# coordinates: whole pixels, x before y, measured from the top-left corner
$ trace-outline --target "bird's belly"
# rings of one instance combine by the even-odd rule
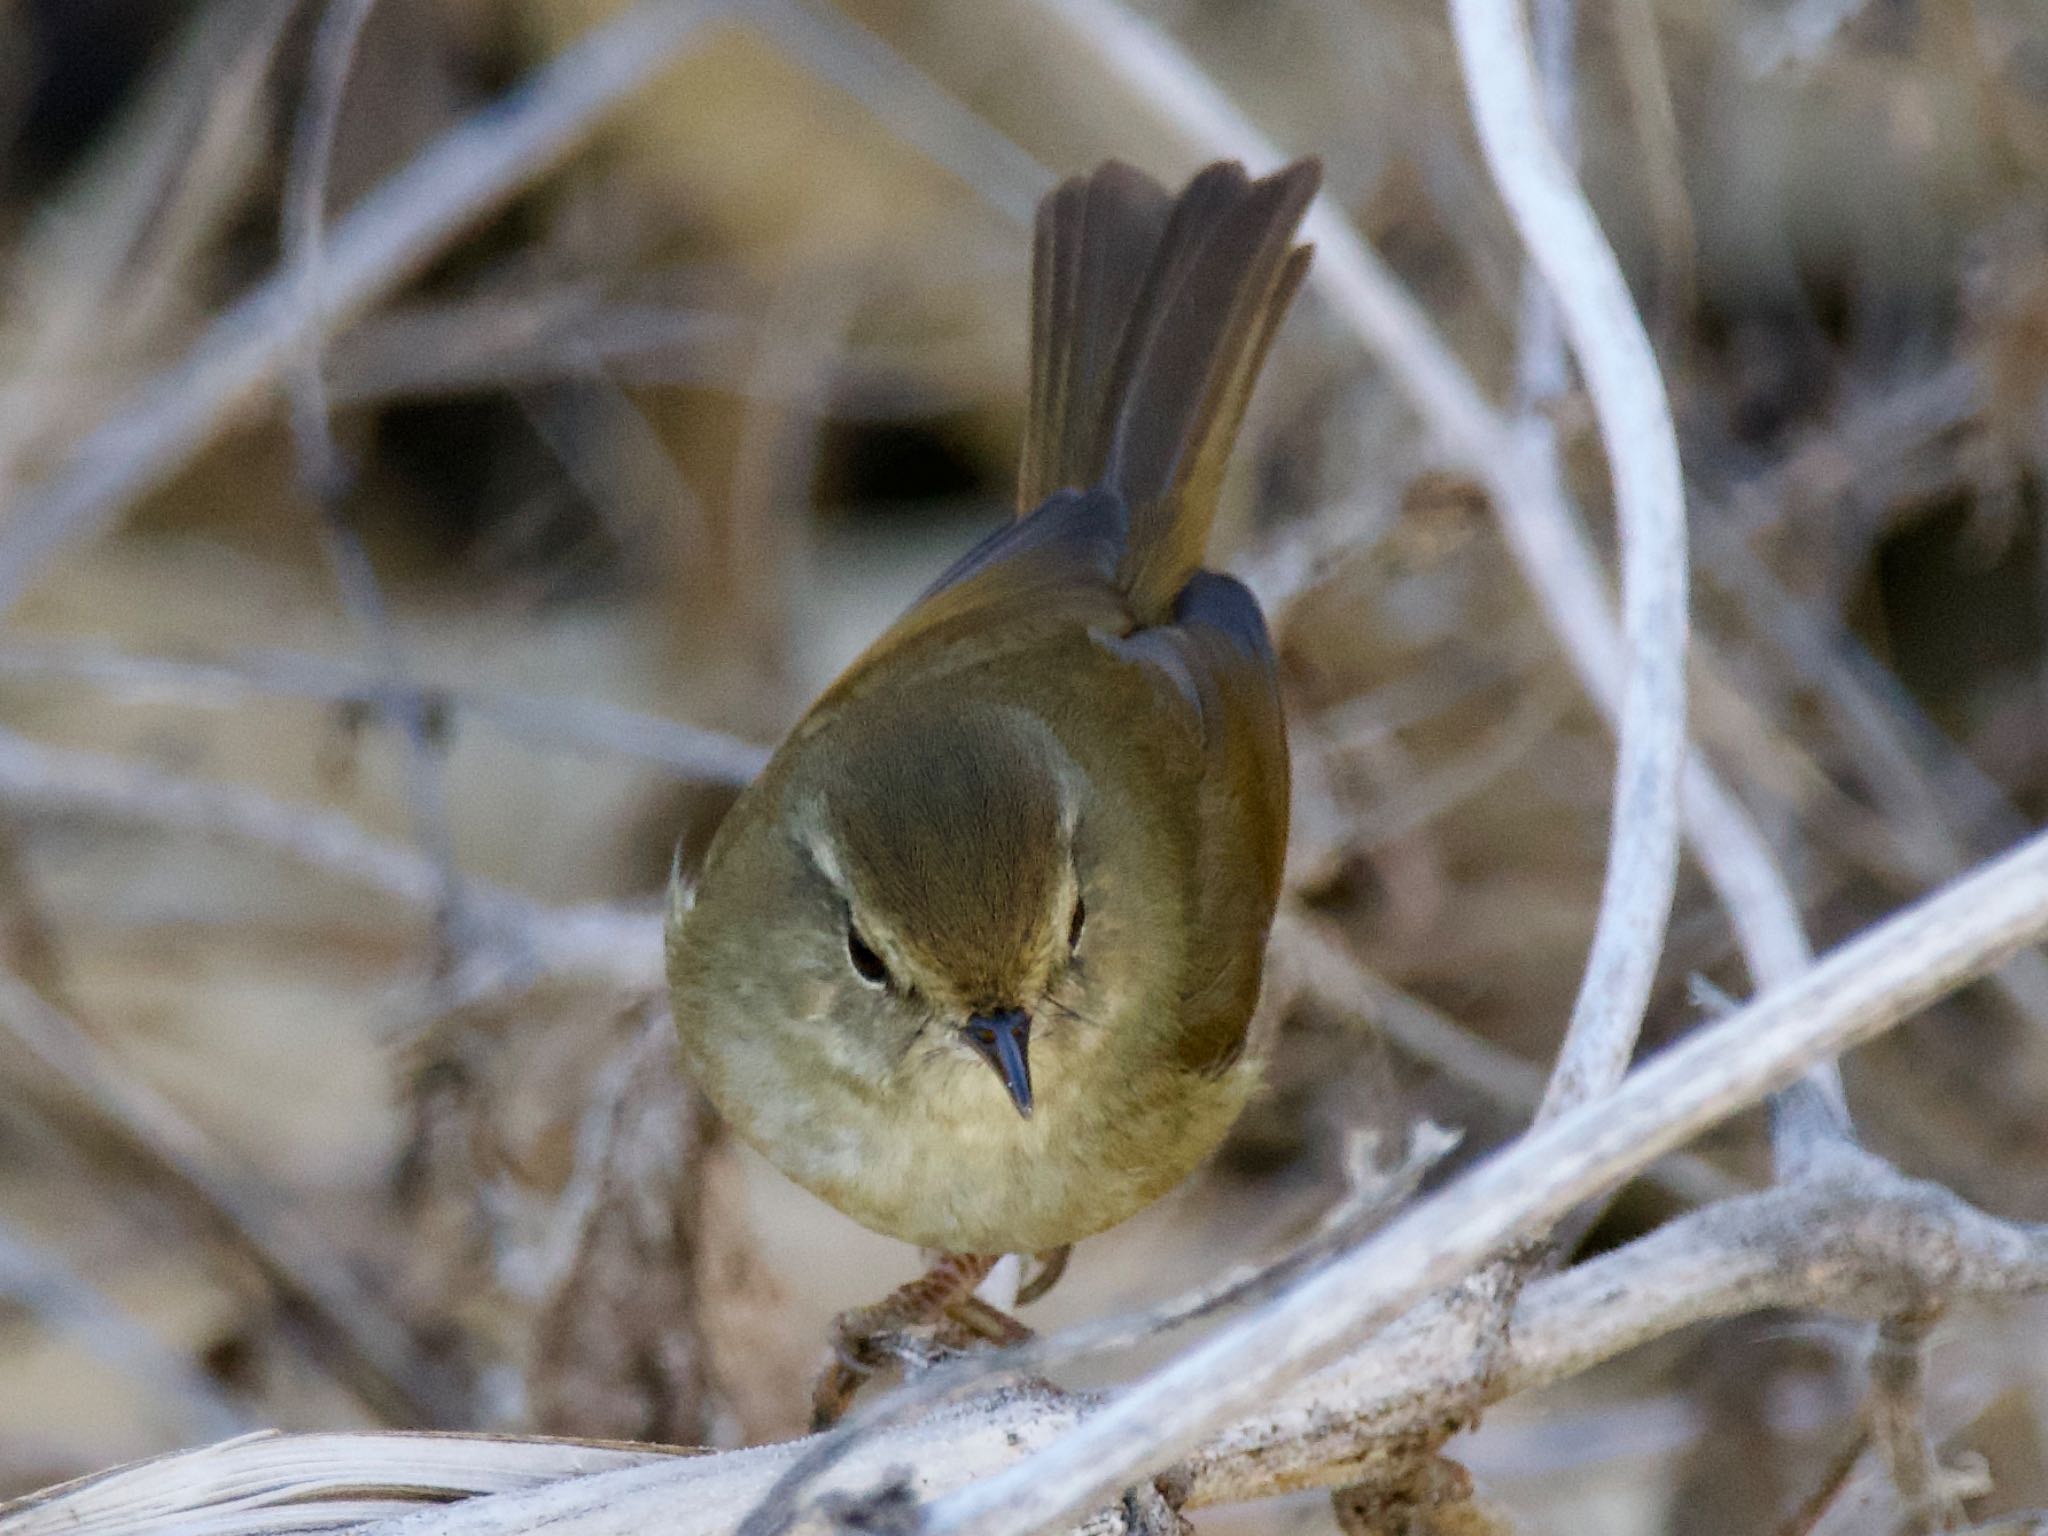
[[[1038,1105],[1028,1121],[1014,1110],[991,1073],[978,1062],[963,1062],[938,1093],[926,1091],[912,1101],[849,1094],[835,1112],[772,1128],[754,1125],[744,1106],[730,1118],[781,1171],[858,1221],[878,1231],[927,1248],[969,1253],[1035,1252],[1067,1244],[1114,1226],[1166,1192],[1214,1150],[1235,1119],[1250,1089],[1249,1071],[1213,1078],[1175,1073],[1170,1085],[1154,1077],[1151,1096],[1128,1093],[1061,1095],[1055,1073],[1041,1073]]]

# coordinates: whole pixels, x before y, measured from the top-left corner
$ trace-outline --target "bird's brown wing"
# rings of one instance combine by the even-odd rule
[[[1190,971],[1183,984],[1177,1054],[1185,1067],[1206,1072],[1221,1071],[1240,1056],[1260,989],[1265,939],[1280,890],[1288,832],[1289,798],[1288,748],[1277,682],[1277,663],[1263,618],[1251,593],[1233,578],[1197,571],[1177,599],[1170,623],[1141,631],[1118,643],[1118,649],[1157,666],[1193,707],[1200,723],[1204,764],[1201,780],[1193,931],[1205,939],[1190,948]]]

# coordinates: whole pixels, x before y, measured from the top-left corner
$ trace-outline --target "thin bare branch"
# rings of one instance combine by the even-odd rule
[[[1039,197],[1054,184],[1053,173],[923,73],[911,67],[880,38],[832,6],[804,4],[802,0],[757,0],[747,8],[746,20],[811,73],[868,105],[908,144],[945,169],[1010,218],[1028,225]]]
[[[1756,19],[1740,39],[1743,61],[1752,75],[1761,77],[1788,68],[1812,65],[1823,55],[1838,33],[1866,6],[1869,0],[1791,0],[1778,17]]]
[[[1555,411],[1571,386],[1570,360],[1558,305],[1541,266],[1531,260],[1524,265],[1516,351],[1516,410],[1526,420]],[[1540,86],[1542,117],[1558,161],[1567,174],[1576,178],[1579,158],[1575,61],[1578,26],[1578,0],[1535,0],[1531,58]]]
[[[332,153],[350,67],[375,0],[328,0],[314,36],[305,92],[294,126],[283,201],[282,250],[284,267],[295,275],[296,301],[307,317],[297,326],[300,342],[297,356],[286,370],[291,420],[303,477],[323,502],[337,494],[348,477],[331,430],[322,372],[324,329],[316,315],[327,284],[324,235]]]
[[[1357,1009],[1404,1052],[1512,1111],[1529,1115],[1540,1101],[1544,1080],[1542,1070],[1464,1029],[1382,979],[1357,959],[1338,937],[1293,903],[1282,906],[1274,925],[1271,948],[1277,979],[1283,978],[1329,1004]]]
[[[1516,1115],[1532,1116],[1541,1100],[1546,1078],[1540,1069],[1503,1050],[1371,971],[1335,936],[1295,906],[1284,904],[1273,928],[1272,963],[1282,983],[1300,986],[1331,1008],[1354,1009],[1403,1052]],[[1652,1165],[1645,1176],[1689,1206],[1745,1193],[1748,1187],[1695,1154],[1679,1152]]]
[[[353,475],[333,435],[323,375],[324,329],[315,317],[326,282],[325,230],[332,152],[353,59],[375,0],[329,0],[314,36],[304,98],[295,122],[286,176],[281,235],[284,266],[296,275],[295,300],[309,318],[299,326],[300,348],[285,373],[289,414],[300,477],[318,511],[321,548],[345,609],[363,636],[380,676],[384,713],[400,737],[406,798],[414,837],[436,866],[441,887],[436,924],[446,933],[460,926],[463,886],[453,846],[444,775],[424,698],[409,682],[410,670],[369,554],[348,524],[343,509]]]
[[[1746,617],[1792,679],[1813,690],[1882,811],[1881,827],[1896,848],[1897,862],[1928,887],[1966,870],[1979,848],[1998,845],[2019,834],[2019,817],[2003,796],[1923,715],[1849,633],[1782,588],[1728,517],[1711,515],[1701,519],[1695,534],[1703,571],[1740,602]],[[2048,960],[2026,951],[1992,978],[2021,1014],[2038,1028],[2048,1028]],[[1974,394],[1962,373],[1950,371],[1937,395],[1937,420],[1946,426],[1960,420]],[[1747,504],[1783,490],[1782,477],[1771,476],[1747,488],[1739,498]],[[1854,420],[1844,426],[1845,451],[1861,453],[1870,434]],[[1896,448],[1902,428],[1898,418],[1918,419],[1916,412],[1879,411],[1895,430],[1885,434],[1885,446]],[[1926,382],[1902,392],[1925,398]]]
[[[405,847],[375,837],[340,813],[287,804],[254,790],[186,778],[104,754],[49,747],[0,731],[0,798],[27,814],[91,814],[142,826],[264,847],[305,866],[378,890],[414,908],[432,912],[442,889],[440,872],[430,860]],[[528,965],[544,971],[574,971],[609,980],[628,990],[652,990],[660,984],[659,915],[602,906],[550,909],[510,891],[473,881],[469,895],[487,937],[509,942]]]
[[[1652,334],[1669,354],[1676,351],[1683,324],[1692,311],[1696,243],[1695,222],[1680,155],[1678,123],[1653,0],[1610,0],[1618,55],[1656,243],[1658,263],[1654,299],[1650,305]]]
[[[582,386],[598,368],[621,385],[680,385],[741,395],[766,391],[771,398],[815,392],[814,380],[774,376],[749,367],[755,323],[747,316],[728,310],[613,299],[572,284],[543,294],[517,291],[402,305],[366,317],[332,346],[326,386],[337,409],[407,397],[433,397],[559,383]],[[1007,373],[991,366],[974,336],[950,341],[925,337],[915,346],[886,338],[856,341],[837,356],[821,409],[835,421],[892,421],[927,418],[937,410],[1006,398],[1015,385]],[[0,383],[0,409],[6,409],[8,389]]]
[[[1869,1413],[1871,1437],[1882,1454],[1905,1512],[1907,1536],[1923,1536],[1959,1525],[1963,1513],[1926,1428],[1925,1373],[1927,1340],[1938,1315],[1931,1308],[1894,1313],[1877,1326],[1870,1363]]]
[[[90,681],[111,691],[153,700],[168,697],[199,705],[237,706],[258,695],[376,709],[385,685],[360,665],[304,652],[269,649],[214,660],[135,655],[92,642],[21,640],[0,646],[0,674],[12,678]],[[432,681],[421,685],[435,716],[478,720],[519,741],[581,754],[617,756],[655,766],[680,779],[739,787],[753,780],[767,760],[767,750],[724,733],[593,700],[447,686]]]
[[[1371,801],[1352,818],[1346,846],[1363,853],[1410,836],[1486,789],[1555,733],[1570,701],[1562,689],[1538,685],[1530,690],[1468,750],[1419,778]]]
[[[208,234],[234,209],[258,158],[258,128],[281,39],[296,7],[292,0],[231,0],[196,10],[172,59],[145,87],[140,99],[87,162],[59,204],[29,228],[9,269],[7,321],[12,342],[8,405],[0,414],[0,485],[14,491],[16,458],[89,402],[104,386],[95,372],[150,347]]]

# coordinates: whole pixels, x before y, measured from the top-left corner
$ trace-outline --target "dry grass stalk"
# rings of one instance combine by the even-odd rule
[[[704,1165],[720,1134],[706,1108],[676,1075],[667,1009],[658,1003],[600,1078],[579,1144],[579,1166],[563,1204],[562,1253],[539,1308],[526,1386],[541,1430],[670,1444],[701,1444],[712,1440],[716,1424],[712,1367],[703,1330],[706,1315],[698,1277]]]

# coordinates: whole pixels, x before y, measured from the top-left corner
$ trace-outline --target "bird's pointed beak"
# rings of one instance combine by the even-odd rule
[[[966,1040],[998,1074],[1020,1115],[1029,1119],[1034,1107],[1028,1055],[1031,1018],[1021,1010],[1007,1009],[971,1017],[964,1031]]]

